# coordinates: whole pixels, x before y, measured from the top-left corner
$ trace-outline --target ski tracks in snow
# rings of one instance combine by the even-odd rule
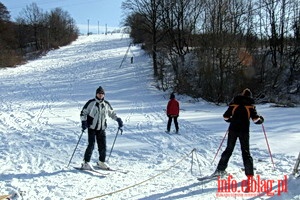
[[[127,57],[120,68],[121,62],[130,42],[128,38],[105,39],[98,36],[80,37],[71,45],[48,53],[48,55],[35,61],[31,61],[21,67],[2,71],[0,82],[3,90],[0,94],[0,140],[1,182],[0,189],[16,191],[19,195],[23,194],[25,199],[82,199],[117,190],[136,184],[164,172],[147,183],[136,188],[131,188],[122,192],[118,199],[189,199],[189,196],[199,197],[202,192],[201,188],[207,191],[215,191],[217,183],[200,183],[196,180],[197,176],[211,173],[215,167],[211,162],[215,155],[221,141],[220,130],[214,130],[213,125],[207,126],[212,121],[200,121],[207,111],[189,111],[186,102],[181,102],[182,113],[179,118],[180,135],[174,134],[166,134],[167,118],[164,110],[169,99],[163,98],[164,93],[159,91],[153,86],[152,71],[149,56],[143,55],[139,47],[132,46],[130,51],[134,56],[134,62],[130,63]],[[81,133],[79,113],[82,107],[87,100],[94,97],[96,88],[100,85],[107,91],[105,97],[124,121],[123,134],[118,136],[109,163],[112,167],[123,168],[130,172],[126,174],[112,172],[106,178],[88,175],[66,167]],[[270,171],[271,177],[275,179],[278,173],[267,170],[272,168],[267,151],[262,151],[258,148],[252,148],[253,158],[258,157],[266,162],[254,162],[258,168],[262,168],[261,173]],[[87,137],[85,132],[72,159],[71,165],[80,165],[87,142]],[[109,153],[118,127],[116,121],[109,120],[107,132],[107,149]],[[234,151],[228,171],[242,167],[240,151]],[[284,171],[291,162],[292,157],[285,157],[281,155],[274,155],[275,163],[281,161],[280,170]],[[95,147],[91,162],[98,161],[98,153]],[[225,146],[225,142],[217,157],[217,161]],[[243,172],[238,172],[238,177],[244,177]],[[212,114],[221,116],[221,111]],[[207,200],[213,196],[208,192]],[[191,113],[196,116],[191,121]],[[189,170],[193,167],[193,173]]]

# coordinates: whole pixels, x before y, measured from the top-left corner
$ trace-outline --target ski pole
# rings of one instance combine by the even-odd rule
[[[228,130],[227,130],[220,145],[214,158],[211,164],[214,162],[217,155],[225,139],[227,134],[228,134]]]
[[[108,161],[110,157],[114,147],[115,142],[117,138],[119,131],[120,131],[121,136],[123,131],[120,127],[119,127],[114,140],[113,144],[111,148],[111,150],[107,160]]]
[[[84,132],[84,130],[82,130],[81,134],[78,141],[76,146],[74,150],[70,160],[67,167],[69,167],[70,164],[76,150],[79,143]]]
[[[262,128],[264,133],[267,145],[271,160],[273,165],[273,169],[275,170],[275,167],[271,152],[269,144],[267,138],[266,132],[263,124],[262,123]]]
[[[292,175],[293,173],[294,177],[298,172],[298,169],[300,161],[300,151],[294,167]]]

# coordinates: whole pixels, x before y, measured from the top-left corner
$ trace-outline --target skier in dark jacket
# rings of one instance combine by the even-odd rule
[[[223,113],[224,120],[230,124],[228,130],[228,137],[227,146],[221,157],[216,170],[213,175],[217,176],[226,174],[225,169],[227,168],[228,162],[231,156],[235,146],[238,137],[240,142],[242,154],[243,162],[245,169],[245,173],[248,178],[254,175],[253,168],[253,160],[250,154],[249,143],[249,135],[250,117],[255,124],[261,124],[264,122],[264,118],[258,115],[256,109],[254,105],[254,101],[252,98],[252,93],[248,88],[243,91],[242,95],[239,95],[235,97],[224,114]]]
[[[170,99],[167,105],[167,108],[166,113],[168,117],[167,130],[167,132],[171,132],[170,131],[172,120],[174,120],[175,127],[176,131],[177,134],[179,130],[178,122],[177,119],[179,115],[179,103],[175,98],[175,96],[173,92],[170,96]]]
[[[80,115],[82,123],[82,129],[83,131],[88,128],[88,145],[85,152],[84,157],[84,162],[82,165],[82,169],[93,169],[89,162],[91,158],[95,143],[95,139],[97,142],[99,154],[99,161],[97,164],[100,168],[105,169],[109,168],[105,162],[106,154],[106,134],[105,130],[107,126],[107,116],[118,122],[119,127],[120,129],[123,125],[122,119],[118,117],[108,101],[104,100],[105,93],[103,88],[101,86],[96,89],[96,96],[94,99],[90,99],[83,107]]]

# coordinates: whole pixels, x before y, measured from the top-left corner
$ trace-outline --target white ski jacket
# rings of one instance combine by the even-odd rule
[[[82,110],[80,115],[81,121],[87,121],[88,128],[95,130],[105,130],[107,126],[107,116],[108,116],[114,120],[118,118],[116,114],[108,101],[104,100],[100,100],[96,98],[92,99],[90,99],[84,106]]]

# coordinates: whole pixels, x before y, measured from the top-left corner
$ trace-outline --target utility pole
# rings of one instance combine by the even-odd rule
[[[47,48],[49,51],[50,47],[50,25],[48,25],[47,30]]]
[[[89,35],[89,18],[88,21],[88,26],[87,35]]]

